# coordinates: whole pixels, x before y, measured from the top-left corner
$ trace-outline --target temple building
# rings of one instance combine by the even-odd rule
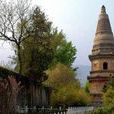
[[[91,62],[91,67],[90,76],[88,76],[88,78],[90,85],[90,89],[89,87],[90,94],[92,98],[93,103],[96,105],[98,105],[102,103],[102,95],[104,86],[106,86],[107,82],[113,78],[114,76],[114,39],[110,23],[108,15],[106,12],[105,6],[102,6],[98,21],[97,27],[94,40],[92,51],[92,54],[88,56]]]

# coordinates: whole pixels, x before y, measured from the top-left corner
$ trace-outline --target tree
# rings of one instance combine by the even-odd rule
[[[114,80],[112,77],[112,80],[111,78],[105,86],[103,92],[104,92],[103,95],[103,102],[104,110],[108,111],[106,112],[112,111],[110,112],[114,112],[114,96],[113,98],[114,94]]]
[[[48,69],[49,64],[52,62],[53,58],[53,54],[52,43],[53,31],[51,22],[49,21],[48,20],[44,13],[41,11],[39,7],[36,7],[31,15],[29,15],[30,17],[30,22],[28,26],[27,27],[29,31],[30,37],[22,42],[21,49],[22,67],[22,74],[29,76],[35,79],[40,83],[44,80],[46,80],[42,78],[46,77],[44,71]],[[16,68],[18,69],[18,61],[17,64]],[[16,56],[18,56],[17,54]]]
[[[76,79],[75,75],[76,75],[72,68],[70,68],[67,66],[63,64],[59,63],[57,64],[51,68],[46,71],[47,76],[48,74],[48,79],[45,83],[49,85],[50,86],[55,88],[61,86],[59,87],[64,86],[66,86],[68,83],[74,85],[72,84],[76,84],[77,88],[81,87],[80,86],[80,85],[79,81]]]
[[[71,67],[72,65],[72,64],[76,58],[76,51],[77,51],[75,46],[73,46],[72,42],[68,42],[65,35],[61,30],[59,33],[57,29],[54,29],[52,43],[52,47],[54,51],[54,57],[52,62],[50,66],[50,67],[58,63],[62,63],[63,64]]]
[[[39,80],[39,82],[43,82],[40,80],[45,80],[41,78],[47,77],[42,75],[45,75],[44,71],[48,69],[50,65],[51,66],[52,66],[58,62],[62,62],[63,64],[70,65],[72,64],[75,58],[76,49],[73,47],[71,42],[67,42],[65,38],[65,36],[62,32],[58,32],[57,28],[53,28],[52,26],[52,22],[49,21],[44,13],[44,12],[41,11],[39,7],[37,7],[30,13],[29,9],[29,5],[24,5],[24,4],[23,0],[21,1],[17,1],[17,4],[13,5],[9,4],[9,5],[4,3],[2,6],[9,6],[9,9],[13,8],[14,12],[11,10],[12,19],[11,18],[10,23],[8,19],[9,27],[8,25],[9,29],[11,25],[11,30],[9,30],[2,29],[6,31],[9,31],[5,33],[5,36],[2,35],[1,37],[5,40],[9,40],[9,41],[13,42],[13,48],[15,51],[15,56],[11,57],[13,58],[13,63],[16,63],[16,67],[15,70],[25,75],[28,75],[34,78],[35,79]],[[12,34],[10,36],[12,37],[9,37],[7,33],[8,33]],[[17,20],[13,20],[13,19],[17,18]],[[11,24],[14,23],[13,25]]]
[[[73,105],[77,103],[79,103],[78,96],[78,92],[79,88],[75,88],[77,87],[70,85],[72,84],[68,84],[65,86],[60,87],[56,88],[53,89],[56,89],[52,92],[51,97],[51,103],[52,105],[57,107],[58,106],[63,106],[64,107]]]
[[[4,0],[1,0],[0,3],[1,1],[0,8],[0,36],[2,40],[11,42],[13,46],[14,45],[15,45],[17,49],[16,52],[17,50],[18,59],[19,69],[19,73],[21,73],[22,69],[22,63],[21,52],[20,47],[21,49],[21,44],[25,39],[29,37],[30,34],[29,34],[27,29],[26,28],[26,27],[29,22],[28,14],[30,13],[30,6],[28,0],[22,0],[10,1],[8,2]],[[24,34],[27,33],[28,33],[28,34]]]
[[[103,103],[104,107],[108,109],[109,110],[113,110],[114,112],[114,89],[111,85],[104,94],[103,97]]]
[[[71,106],[85,106],[89,104],[90,104],[90,100],[89,96],[83,89],[79,88],[76,87],[76,86],[69,84],[60,88],[55,88],[57,89],[53,91],[51,95],[51,104],[54,106],[61,106],[65,107],[68,106],[66,107]]]
[[[57,64],[50,69],[48,69],[47,73],[49,77],[48,76],[48,80],[46,80],[45,84],[53,88],[53,90],[51,96],[51,102],[53,106],[60,106],[60,105],[64,107],[67,106],[75,105],[75,106],[79,105],[83,105],[83,106],[88,104],[90,103],[90,99],[88,94],[80,87],[80,83],[79,82],[77,78],[76,80],[76,75],[73,69],[68,66],[67,66],[63,64],[59,63]]]
[[[72,66],[72,64],[74,61],[76,57],[76,49],[72,44],[71,42],[68,42],[64,39],[63,43],[62,41],[61,44],[58,45],[56,49],[55,56],[55,61],[56,61],[69,66]]]
[[[43,75],[45,75],[44,72],[46,70],[51,66],[60,62],[66,65],[71,66],[75,58],[76,51],[75,47],[73,47],[71,42],[67,42],[65,38],[65,35],[61,32],[63,31],[59,32],[58,31],[57,29],[52,27],[52,22],[48,21],[47,17],[45,15],[40,9],[39,7],[36,7],[32,14],[29,16],[31,17],[30,24],[29,23],[27,27],[28,29],[26,30],[30,30],[30,37],[24,41],[23,42],[21,48],[22,67],[22,74],[30,76],[40,81],[42,80]],[[17,69],[18,67],[18,62],[16,67]],[[32,30],[32,34],[31,32]]]

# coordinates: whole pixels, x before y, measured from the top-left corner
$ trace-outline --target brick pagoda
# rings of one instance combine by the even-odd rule
[[[90,89],[89,87],[90,94],[92,98],[93,104],[98,105],[100,105],[102,102],[102,91],[104,86],[113,76],[114,78],[114,39],[110,23],[109,18],[106,12],[105,6],[102,6],[100,15],[99,16],[96,32],[95,36],[94,41],[92,52],[92,54],[88,56],[91,62],[91,67],[90,76],[88,76],[88,78],[90,85]]]

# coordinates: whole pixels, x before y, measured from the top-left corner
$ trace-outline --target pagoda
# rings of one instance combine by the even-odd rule
[[[103,5],[101,9],[101,11],[99,17],[96,31],[94,41],[92,50],[92,54],[88,56],[91,62],[91,67],[90,76],[88,76],[89,84],[90,84],[89,91],[92,98],[92,100],[93,104],[98,105],[102,104],[102,99],[103,89],[105,85],[106,87],[107,82],[113,78],[114,76],[114,39],[110,23],[108,15],[106,12],[105,6]]]

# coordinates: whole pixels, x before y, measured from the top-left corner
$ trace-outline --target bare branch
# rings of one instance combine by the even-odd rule
[[[18,60],[20,64],[19,66],[20,68],[18,69],[21,69],[21,62],[20,49],[21,44],[25,39],[29,37],[29,35],[26,35],[25,37],[27,23],[29,23],[30,6],[31,4],[30,5],[30,0],[14,0],[10,1],[0,0],[1,1],[0,8],[0,39],[5,41],[9,41],[16,44],[17,47],[19,47],[17,50],[18,56]],[[18,71],[21,73],[21,70]]]

